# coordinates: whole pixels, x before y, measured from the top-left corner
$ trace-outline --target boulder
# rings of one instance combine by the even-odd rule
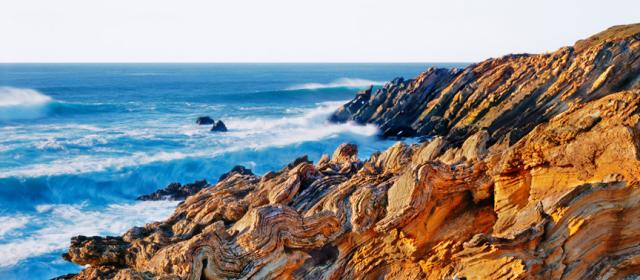
[[[196,123],[199,125],[210,125],[215,123],[215,121],[211,118],[208,116],[202,116],[197,118]]]
[[[196,193],[207,186],[207,181],[203,179],[190,184],[182,185],[176,182],[169,184],[168,186],[153,193],[141,196],[136,199],[138,200],[146,201],[155,200],[183,200],[187,197]]]
[[[251,169],[248,169],[241,165],[235,165],[230,171],[225,173],[221,175],[218,181],[222,181],[227,178],[234,174],[247,175],[254,175]]]
[[[212,126],[211,131],[216,132],[226,132],[227,130],[227,128],[225,124],[220,120],[219,120]]]

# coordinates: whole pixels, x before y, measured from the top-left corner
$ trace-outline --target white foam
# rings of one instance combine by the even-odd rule
[[[50,97],[32,89],[5,87],[0,87],[0,120],[31,119],[36,118],[40,118],[46,115],[47,111],[47,105],[54,100]]]
[[[318,103],[316,107],[303,109],[297,114],[280,118],[228,118],[224,120],[230,130],[225,133],[211,133],[208,128],[194,124],[168,124],[160,119],[157,123],[147,123],[144,128],[133,129],[127,124],[97,131],[93,129],[83,130],[65,129],[34,135],[25,130],[24,134],[36,149],[46,150],[64,150],[73,145],[91,149],[91,153],[66,153],[56,159],[9,168],[0,169],[0,178],[15,177],[34,177],[109,171],[116,171],[125,167],[138,166],[157,162],[178,160],[188,158],[214,157],[226,153],[239,151],[245,149],[260,149],[283,146],[310,141],[317,141],[327,138],[332,138],[346,133],[368,137],[378,133],[378,129],[373,125],[362,126],[351,123],[334,124],[327,121],[329,115],[337,109],[344,101]],[[182,134],[187,139],[179,139],[181,147],[176,150],[167,150],[161,147],[133,153],[122,145],[100,150],[95,145],[117,143],[123,137],[138,139],[164,139]],[[16,139],[21,138],[15,134],[10,137]]]
[[[28,217],[27,217],[23,215],[19,215],[17,216],[0,216],[0,238],[1,238],[7,234],[18,229],[24,228],[28,222]]]
[[[52,161],[48,163],[36,164],[29,165],[14,169],[0,171],[0,178],[17,177],[33,177],[57,175],[70,174],[77,174],[102,171],[114,169],[116,170],[124,167],[148,164],[154,162],[170,161],[187,157],[188,156],[180,152],[169,152],[147,153],[137,152],[129,156],[119,157],[109,157],[105,158],[88,155],[83,155],[70,158],[65,158]]]
[[[32,232],[24,232],[23,237],[11,240],[0,245],[0,267],[12,266],[25,259],[63,250],[69,246],[70,238],[77,235],[85,235],[89,236],[100,235],[120,235],[133,226],[141,226],[149,222],[165,219],[174,211],[177,201],[146,201],[130,204],[117,204],[111,205],[99,211],[95,210],[86,210],[86,204],[72,205],[65,204],[41,205],[36,206],[39,215],[26,217],[12,224],[23,227],[27,224],[40,228]],[[0,217],[0,222],[12,219],[8,217]],[[16,229],[15,225],[12,230]]]
[[[337,88],[341,87],[352,88],[364,88],[372,85],[377,86],[382,85],[386,82],[382,81],[371,80],[356,78],[341,78],[336,80],[329,83],[307,83],[295,85],[287,88],[287,90],[309,90],[329,88]]]
[[[296,143],[311,141],[315,141],[336,136],[341,133],[351,133],[366,136],[372,136],[378,133],[378,128],[373,125],[369,125],[363,126],[348,122],[348,123],[337,124],[329,123],[327,119],[344,101],[339,101],[335,102],[327,102],[319,103],[317,107],[305,110],[300,116],[275,119],[264,118],[244,119],[228,119],[228,126],[238,130],[229,134],[244,138],[244,146],[257,149],[284,146]]]

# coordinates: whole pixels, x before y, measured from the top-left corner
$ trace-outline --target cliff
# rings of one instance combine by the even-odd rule
[[[479,130],[484,128],[489,134],[489,143],[504,141],[513,144],[539,124],[548,120],[574,105],[594,100],[611,93],[638,87],[640,80],[640,52],[638,46],[640,38],[640,24],[625,26],[617,26],[576,43],[575,47],[564,47],[552,53],[535,55],[523,54],[506,56],[472,65],[464,69],[429,69],[414,79],[408,80],[398,78],[374,92],[370,89],[359,93],[354,99],[343,106],[331,117],[331,121],[342,122],[350,120],[360,123],[373,123],[380,126],[384,136],[446,136],[455,142],[460,142]]]
[[[314,164],[302,156],[279,171],[260,176],[233,172],[215,184],[188,197],[167,220],[133,228],[120,237],[74,237],[64,259],[87,266],[81,273],[67,277],[77,279],[465,279],[625,279],[640,276],[640,224],[632,222],[640,217],[640,34],[636,25],[601,34],[550,54],[510,56],[488,60],[461,70],[430,69],[413,80],[397,79],[374,92],[364,91],[334,114],[333,121],[376,122],[390,135],[431,135],[427,142],[411,145],[399,142],[387,150],[360,161],[357,146],[346,143]]]

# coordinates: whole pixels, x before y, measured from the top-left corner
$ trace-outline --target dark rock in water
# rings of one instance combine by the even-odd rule
[[[211,131],[220,132],[226,132],[227,130],[227,128],[224,123],[220,120],[216,122],[211,129]]]
[[[241,165],[236,165],[228,172],[221,175],[218,181],[221,181],[229,177],[234,174],[247,175],[254,175],[251,169],[248,169]]]
[[[182,185],[176,182],[170,184],[166,187],[155,192],[150,194],[141,196],[136,199],[138,200],[146,201],[153,200],[183,200],[187,197],[196,193],[207,186],[207,180],[201,180],[190,184]]]
[[[199,125],[208,125],[213,124],[215,123],[214,119],[213,119],[208,116],[202,116],[197,118],[196,123]]]

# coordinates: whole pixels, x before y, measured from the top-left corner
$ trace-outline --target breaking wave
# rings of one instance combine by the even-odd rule
[[[121,170],[127,167],[145,165],[160,162],[167,162],[192,158],[209,158],[231,153],[237,153],[243,150],[258,150],[282,147],[290,145],[336,137],[345,134],[364,137],[375,136],[379,129],[373,125],[359,125],[352,123],[333,124],[327,121],[329,115],[345,102],[323,102],[312,108],[306,109],[294,116],[279,118],[232,118],[225,120],[230,130],[224,134],[212,134],[206,129],[192,125],[174,128],[173,133],[183,134],[188,137],[183,143],[187,149],[168,152],[163,150],[157,151],[133,152],[117,151],[117,156],[94,153],[60,158],[44,163],[36,163],[13,168],[0,169],[0,178],[55,176],[59,175]],[[70,140],[48,139],[39,142],[33,141],[37,150],[50,149],[64,150],[68,147],[79,147],[96,150],[96,145],[106,145],[113,141],[137,141],[141,138],[152,139],[165,137],[168,128],[159,127],[130,131],[126,126],[113,130],[102,131],[80,137],[73,135],[65,136]],[[203,146],[203,142],[211,144]],[[76,133],[71,129],[69,133]]]
[[[146,223],[167,218],[173,211],[178,202],[172,201],[149,201],[125,204],[112,204],[99,211],[90,209],[85,203],[73,205],[65,204],[43,204],[35,206],[37,215],[23,214],[17,217],[7,216],[0,216],[0,221],[9,224],[8,228],[4,228],[2,234],[10,234],[27,226],[33,229],[33,233],[26,236],[19,235],[10,241],[0,243],[0,268],[13,265],[27,258],[59,251],[68,247],[70,238],[77,235],[108,235],[121,234],[133,226],[140,226]]]
[[[341,78],[328,83],[307,83],[295,85],[287,88],[287,90],[312,90],[330,88],[362,88],[370,86],[379,86],[384,85],[385,81],[379,81],[363,79],[355,78]]]
[[[58,101],[47,95],[33,89],[8,87],[0,87],[0,121],[24,120],[41,118],[54,115],[63,115],[88,113],[113,110],[112,105],[94,104],[77,104]]]
[[[28,119],[44,117],[48,111],[48,106],[54,102],[52,98],[37,91],[30,89],[24,89],[8,87],[0,87],[0,120]]]

